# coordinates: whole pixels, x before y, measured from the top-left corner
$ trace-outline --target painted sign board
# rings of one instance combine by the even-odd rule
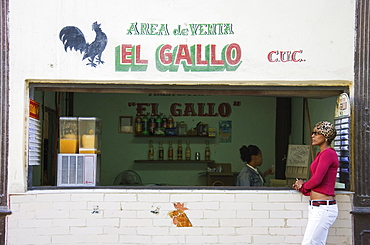
[[[37,102],[31,99],[30,98],[30,102],[29,109],[30,107],[29,116],[34,119],[39,120],[40,114],[40,104]]]
[[[289,145],[288,150],[287,162],[286,165],[289,166],[300,166],[307,167],[309,163],[310,151],[310,146],[308,145]]]
[[[17,66],[22,65],[22,73],[15,75],[22,79],[26,78],[80,81],[90,80],[106,82],[117,81],[121,83],[148,83],[185,84],[194,83],[258,84],[265,83],[282,85],[297,81],[308,83],[319,80],[328,82],[353,81],[354,27],[354,2],[350,0],[320,1],[264,0],[260,1],[242,0],[214,0],[210,8],[210,2],[190,0],[182,3],[171,0],[116,1],[118,0],[97,1],[30,0],[12,2],[10,14],[10,34],[12,38],[11,57],[13,70]]]
[[[337,99],[337,104],[335,110],[335,118],[345,117],[349,117],[350,115],[350,101],[349,97],[347,93],[343,93],[339,95]]]

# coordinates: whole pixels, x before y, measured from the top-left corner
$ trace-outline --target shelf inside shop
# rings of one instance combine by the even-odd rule
[[[216,161],[212,160],[207,160],[209,161],[201,160],[134,160],[134,162],[139,163],[208,163],[213,163]]]
[[[203,136],[193,135],[195,136],[189,135],[135,135],[135,137],[169,137],[167,138],[176,137],[180,137],[197,138],[214,138],[217,136]]]

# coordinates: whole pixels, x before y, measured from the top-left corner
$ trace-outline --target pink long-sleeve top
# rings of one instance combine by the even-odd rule
[[[334,149],[332,148],[328,148],[323,151],[318,153],[316,157],[312,163],[310,167],[311,174],[311,178],[301,186],[303,187],[300,190],[304,196],[309,196],[312,190],[316,192],[324,194],[330,196],[334,196],[334,192],[337,172],[339,164],[338,157]]]

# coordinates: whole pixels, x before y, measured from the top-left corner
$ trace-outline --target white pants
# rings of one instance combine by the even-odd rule
[[[338,215],[338,208],[336,204],[332,205],[309,206],[308,221],[303,240],[301,244],[304,245],[311,245],[326,244],[326,241],[329,229],[336,219]]]

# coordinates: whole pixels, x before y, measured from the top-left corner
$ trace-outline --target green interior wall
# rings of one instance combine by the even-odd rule
[[[268,97],[209,95],[210,96],[180,95],[156,96],[152,94],[112,94],[90,93],[74,93],[74,116],[102,118],[103,124],[101,166],[101,185],[106,186],[112,185],[115,178],[120,172],[130,169],[136,171],[140,176],[144,184],[155,184],[197,186],[206,184],[206,178],[198,175],[206,170],[206,165],[202,163],[135,163],[134,160],[145,160],[148,156],[147,152],[149,144],[149,140],[153,140],[157,158],[158,142],[163,141],[166,154],[169,141],[172,140],[175,152],[178,140],[182,140],[185,149],[185,141],[190,140],[193,160],[195,152],[201,152],[201,159],[204,159],[205,142],[209,139],[211,151],[211,159],[219,163],[231,163],[233,172],[239,172],[244,166],[239,155],[239,148],[243,145],[255,144],[263,151],[263,165],[259,168],[263,171],[269,168],[274,164],[275,148],[275,120],[276,98]],[[176,137],[166,138],[151,138],[135,137],[133,133],[119,133],[119,116],[136,116],[136,107],[129,105],[133,103],[159,103],[158,111],[168,116],[171,103],[215,103],[216,107],[222,103],[229,103],[232,107],[232,111],[229,117],[187,117],[183,116],[175,117],[175,121],[185,121],[189,129],[201,121],[209,124],[209,127],[215,127],[217,131],[217,138],[180,138]],[[303,124],[303,98],[292,98],[292,133],[290,137],[291,144],[310,144],[307,126]],[[324,99],[308,99],[312,125],[318,121],[323,120],[333,121],[336,97]],[[230,143],[220,143],[218,135],[218,123],[225,120],[232,121],[232,139]],[[55,108],[55,92],[44,92],[45,105]],[[35,92],[35,100],[41,103],[41,92]],[[37,185],[37,165],[34,169],[34,184]],[[65,116],[63,106],[64,95],[62,97],[61,110],[61,116]],[[235,102],[240,102],[240,106],[233,106]],[[302,132],[306,133],[303,140]]]
[[[206,171],[206,165],[201,163],[180,164],[176,163],[134,163],[134,160],[147,160],[147,153],[150,139],[153,139],[156,154],[159,141],[163,141],[166,152],[169,140],[173,141],[175,151],[178,139],[182,141],[184,147],[186,139],[190,141],[193,160],[195,152],[200,152],[203,160],[206,140],[210,140],[211,159],[219,163],[231,163],[233,172],[239,172],[243,166],[239,156],[239,148],[244,144],[256,144],[265,152],[264,157],[267,167],[273,162],[274,148],[273,140],[269,141],[264,139],[274,139],[275,98],[236,96],[154,96],[147,94],[88,94],[76,93],[74,113],[79,116],[95,116],[101,118],[103,122],[101,179],[103,185],[111,185],[116,177],[121,171],[129,169],[135,170],[141,177],[144,184],[189,185],[205,185],[205,177],[199,177],[199,173]],[[217,128],[220,120],[232,120],[232,143],[220,143],[218,137],[209,139],[201,138],[146,138],[134,137],[134,134],[118,133],[118,122],[119,116],[136,116],[136,107],[130,107],[129,102],[158,103],[158,112],[163,113],[168,116],[170,105],[174,103],[215,103],[216,107],[221,103],[228,103],[232,106],[235,101],[240,101],[241,106],[233,106],[231,115],[226,118],[220,116],[212,117],[174,117],[175,121],[185,121],[189,129],[201,121],[210,125],[208,126]]]
[[[329,97],[331,98],[319,99],[308,99],[308,107],[310,120],[311,124],[311,128],[308,127],[308,115],[305,113],[304,108],[305,107],[303,98],[292,98],[292,132],[290,136],[290,144],[302,144],[309,145],[311,141],[311,135],[310,135],[315,124],[320,121],[329,121],[334,123],[334,117],[335,113],[336,101],[337,97]]]

